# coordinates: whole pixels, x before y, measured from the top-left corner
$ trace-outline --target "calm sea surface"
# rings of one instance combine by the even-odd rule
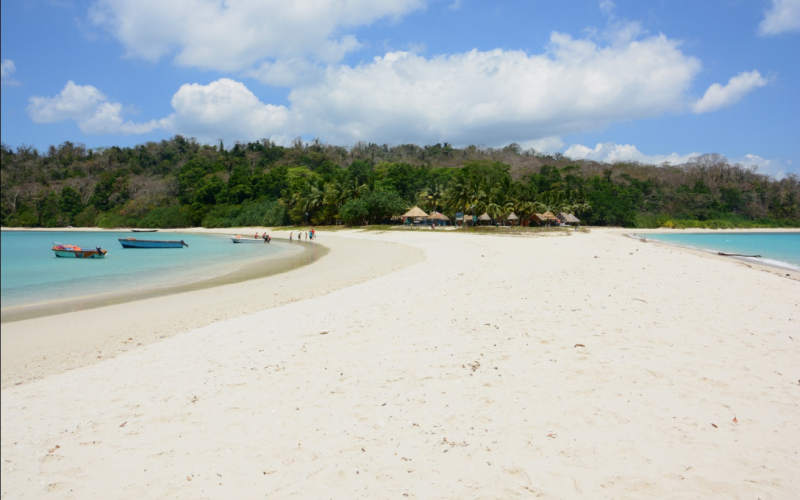
[[[261,260],[265,257],[293,253],[294,249],[288,245],[274,241],[270,244],[233,244],[228,236],[157,233],[136,234],[128,232],[24,232],[2,231],[0,238],[0,305],[1,309],[104,294],[137,291],[186,284],[222,275],[249,263]],[[99,246],[109,251],[106,259],[79,259],[57,258],[51,248],[54,242],[91,247]],[[123,249],[117,239],[130,236],[140,239],[167,240],[184,240],[190,247],[181,249]]]
[[[767,264],[776,265],[787,268],[800,270],[800,232],[794,233],[719,233],[715,234],[679,233],[671,233],[647,234],[646,238],[688,247],[711,251],[749,255],[762,255],[761,259],[757,259]]]

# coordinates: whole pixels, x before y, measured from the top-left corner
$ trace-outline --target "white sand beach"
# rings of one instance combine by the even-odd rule
[[[241,284],[7,324],[2,327],[2,498],[179,498],[693,498],[772,499],[800,498],[800,284],[797,276],[624,237],[621,231],[592,229],[590,233],[528,237],[495,236],[438,231],[324,232],[317,241],[331,250],[323,259],[291,272]],[[53,325],[92,335],[53,338]]]

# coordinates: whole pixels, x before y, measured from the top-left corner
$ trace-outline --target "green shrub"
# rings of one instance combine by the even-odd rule
[[[147,213],[138,223],[138,227],[161,228],[180,228],[193,226],[185,208],[177,206],[156,208]]]
[[[275,201],[254,201],[246,202],[241,205],[217,205],[211,208],[202,220],[203,227],[211,228],[224,227],[263,226],[280,226],[288,222],[285,207]]]

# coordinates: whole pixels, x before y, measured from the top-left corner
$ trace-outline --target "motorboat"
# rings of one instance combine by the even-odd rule
[[[184,246],[188,247],[189,245],[182,240],[142,240],[130,237],[126,238],[120,238],[119,241],[123,248],[183,248]]]
[[[56,257],[68,258],[99,259],[105,258],[107,254],[107,250],[100,248],[99,246],[94,248],[82,247],[68,244],[54,243],[52,249],[55,253]]]

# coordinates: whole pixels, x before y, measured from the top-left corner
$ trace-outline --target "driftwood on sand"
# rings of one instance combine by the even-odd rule
[[[761,258],[761,255],[753,255],[735,254],[720,252],[718,252],[718,255],[725,256],[740,257]]]

